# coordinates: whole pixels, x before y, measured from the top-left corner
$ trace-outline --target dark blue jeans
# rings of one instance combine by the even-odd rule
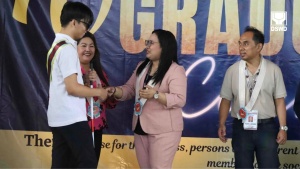
[[[242,121],[240,120],[234,119],[233,122],[232,145],[234,153],[235,161],[235,168],[254,168],[254,156],[255,154],[258,165],[258,168],[279,168],[280,165],[277,151],[278,147],[278,143],[276,141],[277,135],[279,131],[279,127],[274,120],[266,123],[258,123],[258,130],[244,130]]]

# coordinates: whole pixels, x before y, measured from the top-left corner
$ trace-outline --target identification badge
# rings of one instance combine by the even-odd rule
[[[138,100],[134,105],[134,113],[136,116],[141,115],[142,111],[143,104],[139,101],[141,100]]]
[[[246,117],[244,122],[243,126],[245,130],[257,130],[258,122],[258,112],[257,110],[253,110],[249,112]]]
[[[94,102],[93,105],[93,113],[94,117],[93,115],[94,119],[95,119],[100,117],[101,108],[100,107],[100,103],[96,102]],[[87,114],[89,117],[93,117],[91,115],[91,108],[89,104],[88,108],[88,112]]]

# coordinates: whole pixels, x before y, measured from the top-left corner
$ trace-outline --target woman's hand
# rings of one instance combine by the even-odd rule
[[[111,96],[109,97],[113,96],[116,91],[116,87],[110,86],[105,88],[107,89],[106,90],[108,94],[108,96]]]
[[[120,87],[116,87],[111,86],[107,87],[104,89],[107,91],[108,95],[108,96],[113,97],[116,99],[120,99],[122,97],[123,93],[122,89]]]
[[[157,91],[150,86],[148,85],[144,87],[142,87],[144,88],[139,91],[139,95],[140,97],[145,99],[149,99],[153,98],[153,97],[156,92]]]
[[[85,86],[90,87],[90,82],[88,74],[84,74],[83,76],[84,84]]]
[[[99,78],[95,70],[90,70],[88,74],[89,81],[93,81],[94,82]]]

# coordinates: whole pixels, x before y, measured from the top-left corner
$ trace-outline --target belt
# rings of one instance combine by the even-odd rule
[[[258,124],[269,123],[269,122],[273,122],[275,118],[273,116],[272,118],[262,119],[258,119]],[[234,118],[234,121],[242,122],[242,119],[240,119]]]

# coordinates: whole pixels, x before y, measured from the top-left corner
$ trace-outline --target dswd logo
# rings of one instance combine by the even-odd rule
[[[287,12],[285,11],[272,11],[271,14],[271,31],[287,31]]]

